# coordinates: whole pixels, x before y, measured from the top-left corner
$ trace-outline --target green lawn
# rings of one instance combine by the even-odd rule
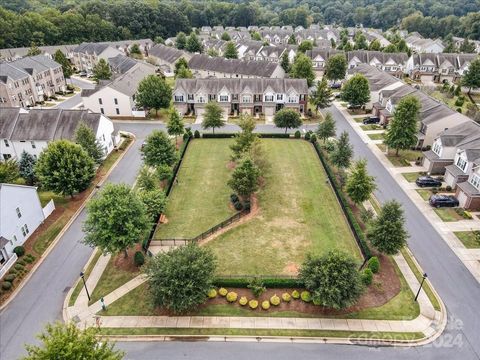
[[[373,140],[383,140],[384,138],[384,133],[373,133],[371,134],[367,134],[370,139]]]
[[[159,225],[154,236],[155,239],[166,238],[191,238],[198,235],[224,220],[236,212],[229,207],[230,195],[232,191],[227,184],[231,172],[228,168],[230,153],[229,144],[233,141],[229,139],[214,139],[204,140],[196,139],[191,142],[188,148],[178,175],[179,183],[175,185],[169,198],[165,214],[169,223]]]
[[[382,126],[375,124],[368,124],[366,125],[361,125],[362,130],[366,131],[371,130],[378,130],[382,129]],[[363,122],[363,119],[362,120]]]
[[[69,300],[69,302],[68,306],[72,306],[74,305],[77,298],[84,285],[83,284],[83,280],[79,279],[76,284],[74,289]],[[101,251],[95,250],[95,254],[92,260],[86,269],[83,271],[84,273],[85,280],[87,280],[95,265],[102,254]]]
[[[402,173],[402,176],[409,182],[415,182],[418,177],[423,175],[423,173],[421,172],[409,172],[407,173]]]
[[[423,200],[428,201],[431,195],[433,194],[431,190],[425,189],[417,189],[415,190],[419,193]]]
[[[410,162],[416,161],[420,157],[422,156],[422,152],[415,150],[400,150],[398,157],[395,153],[395,150],[389,150],[388,154],[385,154],[394,167],[398,167],[411,166]],[[386,144],[377,144],[377,148],[378,146],[384,153],[386,150]]]
[[[244,274],[248,275],[259,274],[294,274],[305,258],[305,254],[310,252],[321,254],[333,249],[341,249],[353,255],[360,261],[360,253],[340,206],[327,180],[326,174],[311,144],[307,142],[282,139],[264,139],[265,152],[272,167],[265,180],[265,187],[259,191],[259,214],[249,221],[228,231],[206,245],[215,253],[220,260],[218,266],[218,274]]]
[[[480,241],[475,235],[473,231],[466,231],[462,232],[455,232],[455,234],[460,241],[462,242],[465,247],[469,249],[473,249],[480,248]]]
[[[53,199],[54,202],[56,207],[61,206],[68,204],[68,203],[70,199],[71,198],[60,195],[54,193],[50,191],[43,191],[39,189],[38,193],[42,207],[46,206],[49,201]]]
[[[451,222],[455,221],[464,220],[465,219],[454,210],[456,209],[450,208],[436,208],[434,210],[441,219],[445,222]]]

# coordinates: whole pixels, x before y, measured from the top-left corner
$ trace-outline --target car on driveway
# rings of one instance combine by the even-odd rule
[[[363,120],[363,124],[367,125],[368,124],[379,124],[380,120],[380,118],[376,116],[369,116],[371,117],[367,117]]]
[[[439,180],[429,176],[421,176],[417,178],[415,182],[417,186],[422,187],[440,187],[442,184],[443,183]]]
[[[362,108],[362,105],[350,104],[348,104],[347,107],[347,109],[353,110],[357,110]]]
[[[440,208],[441,207],[455,207],[459,206],[459,202],[458,199],[451,195],[444,195],[434,194],[429,198],[429,202],[432,207]]]

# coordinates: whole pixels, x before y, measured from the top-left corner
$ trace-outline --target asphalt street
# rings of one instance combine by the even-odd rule
[[[151,342],[132,342],[118,343],[119,347],[127,351],[127,359],[204,359],[215,358],[238,359],[290,359],[294,358],[305,359],[383,359],[387,357],[393,359],[480,359],[480,312],[477,307],[480,296],[480,286],[415,206],[336,109],[330,109],[337,122],[337,134],[344,130],[348,131],[357,157],[368,159],[370,173],[376,177],[378,189],[376,195],[381,202],[394,198],[404,205],[408,231],[412,234],[409,244],[412,250],[446,304],[449,317],[448,330],[434,343],[427,346],[407,348],[371,347],[352,345],[301,344],[273,343]],[[35,336],[48,321],[60,320],[63,301],[70,285],[74,284],[93,250],[80,243],[82,236],[81,226],[86,212],[82,212],[54,249],[13,301],[0,315],[0,360],[15,359],[24,354],[23,344],[35,342]],[[136,133],[137,139],[133,146],[109,177],[109,181],[132,184],[141,164],[139,149],[141,142],[150,131],[164,126],[150,123],[117,122],[115,128]],[[283,132],[271,126],[263,125],[256,128],[260,132]],[[230,125],[218,131],[236,131],[238,127]],[[193,125],[192,130],[198,129],[198,125]]]

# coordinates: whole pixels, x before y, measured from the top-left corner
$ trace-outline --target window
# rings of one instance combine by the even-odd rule
[[[267,102],[273,102],[274,100],[274,96],[272,95],[265,95],[264,97],[264,101]]]
[[[441,153],[442,147],[440,143],[441,142],[435,142],[432,149],[434,153],[435,153],[440,156],[441,156]]]
[[[118,99],[116,98],[114,98],[114,104],[117,105],[118,105]]]
[[[193,101],[194,99],[194,95],[192,94],[188,94],[187,96],[188,100],[189,100]]]
[[[116,110],[116,114],[119,115],[120,113],[119,108],[114,109]]]
[[[7,147],[11,146],[9,144],[9,141],[5,139],[4,142],[5,146]]]
[[[17,238],[14,234],[13,238],[14,242],[17,242]]]
[[[467,163],[464,159],[459,156],[456,163],[457,167],[458,167],[463,171],[465,171]]]
[[[276,97],[277,101],[283,101],[283,94],[277,94]]]
[[[220,95],[219,98],[219,102],[228,102],[228,95]]]
[[[21,209],[20,211],[19,207],[16,208],[17,217],[20,218],[21,218],[22,214],[21,213]]]
[[[205,103],[206,101],[205,102],[205,97],[203,95],[199,95],[198,98],[198,103]]]
[[[31,143],[32,149],[36,149],[36,145],[34,141],[31,141]]]
[[[177,102],[183,102],[184,100],[184,99],[183,95],[175,95],[174,97],[174,101]]]
[[[480,176],[476,174],[473,174],[473,175],[470,180],[470,183],[477,189],[479,189],[480,183]]]
[[[245,103],[251,102],[251,96],[247,95],[243,95],[245,96],[242,96],[242,102]]]
[[[21,227],[22,235],[25,237],[27,234],[24,227],[23,226]]]
[[[288,103],[297,103],[298,101],[297,97],[293,95],[292,95],[288,97]]]
[[[24,226],[26,234],[29,234],[29,230],[27,224],[24,225]]]
[[[98,101],[101,106],[103,103],[101,98],[99,98]]]

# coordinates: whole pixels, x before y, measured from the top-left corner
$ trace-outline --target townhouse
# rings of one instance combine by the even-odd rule
[[[71,61],[75,68],[79,71],[85,71],[89,73],[92,72],[93,68],[98,62],[101,59],[107,60],[112,57],[122,54],[122,51],[113,46],[108,43],[82,43],[73,49]]]
[[[436,40],[424,38],[416,32],[408,34],[410,35],[404,39],[408,47],[417,53],[442,53],[445,47],[440,39],[434,39]]]
[[[149,52],[149,55],[155,62],[166,76],[170,76],[170,77],[174,75],[175,65],[182,57],[187,61],[191,58],[192,54],[178,49],[160,44],[157,44],[151,48]]]
[[[307,50],[305,54],[311,58],[313,67],[317,78],[322,77],[324,73],[327,60],[331,57],[338,54],[344,54],[344,52],[342,51],[330,49],[324,49],[315,47],[311,50]]]
[[[66,84],[61,65],[45,55],[36,55],[38,56],[26,57],[10,62],[6,62],[0,63],[0,107],[23,106],[21,107],[33,106],[38,102],[42,102],[49,97],[53,96],[58,92],[62,92],[66,90]]]
[[[80,123],[84,123],[92,129],[105,152],[105,156],[111,152],[116,144],[117,139],[114,135],[114,129],[113,124],[108,118],[101,114],[97,113],[92,113],[86,110],[42,109],[33,109],[28,111],[21,108],[0,108],[0,159],[20,158],[22,152],[25,151],[35,157],[38,157],[42,151],[46,148],[49,142],[60,139],[74,140],[75,132]]]
[[[446,129],[471,120],[467,117],[451,109],[442,103],[420,91],[408,85],[404,84],[391,90],[380,90],[378,102],[373,103],[372,114],[380,117],[380,124],[387,124],[394,114],[395,107],[401,99],[407,96],[414,96],[420,101],[419,124],[418,140],[417,147],[421,147],[432,146],[434,140],[440,132]]]
[[[212,38],[208,38],[203,41],[203,45],[206,54],[209,50],[212,50],[218,53],[218,56],[223,56],[227,42],[223,40],[219,39]],[[237,45],[237,49],[238,47],[238,43]]]
[[[400,78],[402,76],[407,64],[408,56],[406,53],[386,53],[379,51],[356,50],[358,51],[350,51],[346,53],[348,66],[349,69],[354,68],[360,64],[368,64],[376,67],[390,74]]]
[[[440,53],[423,53],[419,54],[414,54],[408,59],[405,71],[408,76],[414,80],[420,81],[424,84],[429,84],[449,82],[450,83],[456,82],[468,68],[471,61],[475,59],[478,55],[474,54]]]
[[[192,114],[198,116],[203,116],[207,102],[216,101],[223,108],[225,117],[242,113],[254,116],[264,115],[268,121],[272,119],[274,114],[284,107],[294,109],[303,114],[307,108],[308,100],[308,88],[306,80],[302,79],[223,79],[178,79],[173,92],[173,102],[176,109],[182,114]]]
[[[59,50],[68,58],[71,58],[72,56],[73,49],[79,45],[73,44],[75,45],[67,45],[45,46],[38,46],[38,48],[41,52],[41,54],[47,56],[52,59],[56,51]],[[0,58],[5,61],[10,62],[27,56],[30,49],[30,47],[23,47],[21,48],[12,48],[0,49]]]
[[[212,77],[219,78],[285,78],[285,72],[279,64],[265,61],[253,61],[233,59],[227,59],[220,57],[211,57],[207,55],[199,54],[194,54],[188,62],[189,67],[192,71],[195,77],[206,78]]]
[[[135,101],[135,97],[139,84],[146,76],[157,74],[156,67],[150,64],[132,60],[136,63],[129,62],[128,63],[120,62],[119,75],[113,78],[113,80],[99,83],[94,89],[82,89],[81,95],[84,108],[88,109],[96,113],[100,113],[109,117],[122,118],[145,118],[147,114],[145,113],[144,109],[138,108]]]
[[[23,245],[28,239],[53,211],[55,206],[52,200],[42,208],[36,187],[2,183],[0,186],[0,277],[3,277],[14,264],[17,259],[17,255],[12,251],[15,247]]]

